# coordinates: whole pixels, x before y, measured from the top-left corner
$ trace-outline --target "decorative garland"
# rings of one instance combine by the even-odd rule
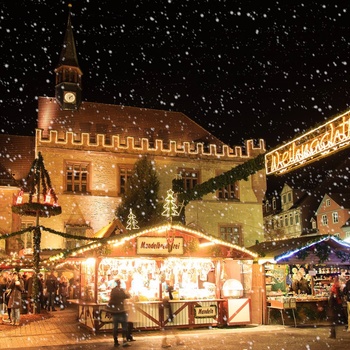
[[[33,203],[29,203],[17,204],[12,206],[12,212],[16,214],[28,216],[32,216],[36,217],[37,215],[40,217],[49,217],[59,215],[63,212],[61,206],[59,206],[51,205],[46,203],[44,204],[35,202]]]
[[[336,251],[335,254],[341,261],[342,263],[347,262],[349,263],[350,261],[350,253],[346,253],[341,251]]]
[[[90,237],[82,236],[78,236],[61,232],[42,226],[39,226],[41,230],[43,230],[63,237],[66,238],[78,240],[99,241],[103,239],[101,238]],[[2,239],[6,239],[14,236],[24,234],[24,233],[34,231],[36,228],[36,226],[31,226],[22,230],[14,232],[13,233],[0,235],[0,240]]]
[[[183,201],[186,206],[191,200],[201,199],[205,195],[209,193],[214,192],[219,189],[234,183],[242,179],[247,180],[249,176],[264,168],[265,164],[264,159],[264,154],[259,154],[257,157],[237,166],[226,172],[220,175],[210,179],[202,184],[197,184],[193,189],[186,191],[184,189],[183,179],[174,179],[172,182],[172,187],[174,191],[178,194],[178,201],[181,202]]]

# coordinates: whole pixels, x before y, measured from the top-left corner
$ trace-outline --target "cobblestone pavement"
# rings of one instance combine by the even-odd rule
[[[162,341],[165,335],[173,349],[180,349],[187,350],[194,349],[207,350],[211,349],[258,350],[343,350],[350,347],[350,332],[344,332],[342,327],[337,327],[337,339],[329,339],[329,327],[296,327],[277,325],[264,325],[260,326],[247,326],[220,328],[212,328],[185,330],[178,330],[177,334],[185,344],[176,346],[175,333],[169,330],[163,331],[149,331],[135,332],[135,342],[130,343],[130,349],[161,349]],[[111,334],[100,334],[94,335],[79,325],[76,308],[69,308],[65,310],[49,313],[45,311],[39,315],[21,315],[21,326],[12,326],[6,323],[0,325],[0,349],[10,349],[14,350],[26,348],[30,350],[52,350],[65,349],[69,350],[82,349],[114,349]]]

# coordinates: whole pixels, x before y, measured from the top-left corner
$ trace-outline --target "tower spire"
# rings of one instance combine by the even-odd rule
[[[76,49],[72,25],[71,22],[71,11],[72,5],[68,3],[68,9],[69,9],[66,29],[62,49],[60,54],[58,66],[55,70],[56,78],[55,95],[58,102],[63,110],[74,110],[79,109],[81,102],[81,96],[82,88],[81,84],[82,72],[79,66]]]

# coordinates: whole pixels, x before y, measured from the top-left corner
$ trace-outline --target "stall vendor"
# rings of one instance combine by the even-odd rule
[[[308,280],[304,277],[304,275],[302,271],[298,271],[297,275],[296,276],[293,280],[292,285],[292,291],[297,294],[311,294],[311,288],[310,288]]]

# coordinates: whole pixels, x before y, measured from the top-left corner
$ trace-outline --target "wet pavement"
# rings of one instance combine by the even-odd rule
[[[137,341],[129,343],[129,349],[161,349],[164,336],[167,336],[167,342],[171,345],[171,349],[182,349],[187,350],[194,349],[207,350],[211,349],[260,350],[322,350],[326,349],[337,350],[350,348],[350,332],[344,332],[344,326],[338,327],[336,339],[329,339],[329,327],[324,325],[316,327],[299,327],[276,325],[262,325],[260,326],[243,326],[219,328],[206,328],[187,330],[177,330],[176,333],[170,330],[160,331],[135,331],[134,336]],[[7,323],[0,325],[0,349],[22,349],[51,350],[65,349],[69,350],[78,349],[114,349],[111,333],[103,334],[93,334],[79,324],[77,317],[77,310],[71,307],[67,309],[49,313],[45,311],[38,315],[21,315],[21,326],[12,326]],[[176,345],[176,335],[179,336],[184,345]]]

